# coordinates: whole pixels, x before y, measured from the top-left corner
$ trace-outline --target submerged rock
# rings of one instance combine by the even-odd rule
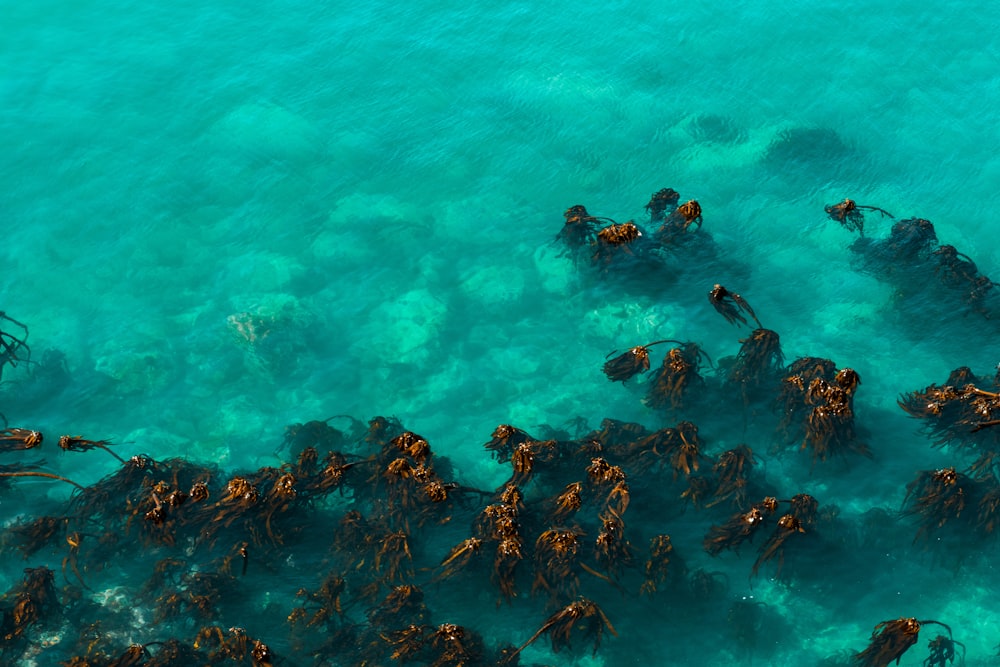
[[[217,148],[231,153],[235,152],[279,160],[293,160],[318,157],[324,144],[323,134],[303,117],[280,105],[266,102],[255,102],[238,106],[213,124],[208,135],[212,144]]]
[[[846,143],[833,129],[816,127],[793,127],[780,132],[767,148],[763,157],[764,163],[774,166],[785,166],[797,163],[822,164],[833,164],[848,160],[855,156],[858,151]]]
[[[731,117],[713,114],[699,114],[690,120],[685,129],[692,138],[698,141],[731,144],[744,142],[747,138],[747,133],[745,129],[740,127]]]

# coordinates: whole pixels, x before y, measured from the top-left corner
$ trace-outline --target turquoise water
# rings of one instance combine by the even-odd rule
[[[715,360],[736,353],[744,335],[709,309],[704,296],[716,281],[745,295],[766,327],[780,333],[785,358],[824,356],[860,372],[856,421],[876,456],[809,464],[807,452],[770,456],[773,421],[732,401],[692,416],[711,456],[746,441],[763,460],[759,471],[782,498],[804,491],[838,510],[845,536],[871,508],[898,509],[917,471],[972,462],[963,454],[937,448],[895,404],[899,394],[941,382],[959,365],[993,375],[995,324],[917,292],[901,301],[890,284],[851,269],[851,234],[826,218],[822,206],[847,198],[934,223],[938,238],[972,257],[985,275],[1000,276],[997,228],[998,9],[975,10],[967,3],[809,3],[787,8],[709,3],[649,9],[627,3],[367,5],[216,2],[157,5],[106,2],[6,3],[0,37],[0,213],[4,231],[1,309],[29,327],[35,367],[5,368],[1,410],[11,424],[45,432],[46,469],[90,484],[119,467],[108,455],[55,452],[61,433],[113,440],[122,456],[183,457],[239,472],[281,463],[284,427],[337,415],[396,417],[450,459],[462,484],[492,491],[511,474],[481,447],[502,422],[536,433],[582,416],[590,430],[607,417],[660,428],[677,423],[643,406],[644,380],[612,385],[600,372],[607,353],[662,338],[697,341]],[[627,524],[642,559],[649,534],[668,531],[687,565],[724,573],[729,583],[699,605],[680,596],[638,597],[587,581],[586,593],[604,608],[617,631],[596,653],[552,654],[543,640],[523,652],[524,664],[814,664],[838,651],[863,648],[876,622],[905,615],[941,620],[968,646],[968,664],[988,664],[998,643],[991,541],[973,548],[910,543],[916,529],[903,518],[863,537],[824,536],[852,551],[813,555],[788,583],[749,575],[754,550],[708,558],[700,539],[727,512],[683,510],[678,481],[663,495],[635,493]],[[554,241],[569,205],[584,204],[593,215],[645,223],[648,195],[665,186],[699,201],[718,256],[674,260],[685,269],[631,283],[572,262]],[[485,580],[473,601],[442,585],[428,602],[435,624],[458,619],[495,644],[525,642],[550,612],[540,598],[494,607],[495,589]],[[245,625],[292,665],[314,663],[294,650],[284,618],[296,603],[283,576],[317,587],[307,575],[324,558],[296,555],[295,566],[258,575],[253,592],[275,591],[273,598],[246,597],[246,615],[212,619],[219,626]],[[0,498],[3,522],[64,508],[70,487],[21,479]],[[62,588],[63,545],[25,561],[5,542],[4,591],[28,568],[48,563]],[[751,595],[767,619],[750,647],[733,629],[729,609]],[[191,626],[138,623],[116,645],[193,635]],[[89,585],[131,596],[132,577],[106,570]],[[440,562],[454,535],[428,536],[426,563]],[[269,333],[251,342],[235,324],[255,318]],[[933,627],[899,664],[921,664]],[[67,658],[68,638],[36,659],[43,665]],[[868,236],[885,236],[891,222],[867,216]],[[75,639],[72,623],[50,631]],[[39,459],[4,453],[2,463]]]

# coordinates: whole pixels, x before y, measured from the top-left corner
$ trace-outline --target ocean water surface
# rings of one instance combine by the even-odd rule
[[[894,214],[865,213],[865,238],[884,239],[898,220],[923,217],[986,276],[999,277],[998,10],[961,3],[807,2],[791,6],[709,2],[649,8],[633,3],[371,3],[43,1],[6,3],[0,35],[0,215],[4,231],[1,311],[28,327],[32,361],[3,366],[0,408],[9,425],[43,432],[40,449],[0,453],[2,466],[45,461],[40,469],[89,486],[124,467],[104,451],[60,452],[60,434],[110,441],[116,454],[215,465],[214,494],[233,476],[293,461],[304,444],[288,442],[288,426],[329,419],[358,461],[375,453],[358,439],[370,419],[385,415],[427,439],[447,480],[485,493],[457,492],[449,517],[409,523],[413,572],[367,591],[350,579],[341,614],[308,627],[287,620],[330,573],[386,568],[335,544],[339,521],[352,509],[374,521],[384,505],[348,491],[295,506],[286,538],[230,532],[159,543],[138,527],[151,497],[142,485],[105,520],[140,552],[104,545],[96,522],[68,521],[41,549],[27,555],[15,529],[38,517],[71,515],[85,495],[52,479],[17,478],[0,487],[2,609],[12,608],[24,568],[50,567],[62,609],[0,648],[9,664],[54,665],[86,653],[118,656],[134,643],[193,639],[203,626],[244,627],[285,665],[360,664],[359,658],[320,652],[327,638],[371,623],[368,611],[403,581],[422,587],[428,612],[412,623],[434,629],[451,621],[481,634],[488,649],[525,643],[559,607],[533,579],[550,490],[537,480],[525,485],[525,554],[514,599],[503,599],[490,575],[496,545],[484,544],[480,570],[441,579],[439,567],[513,473],[484,448],[498,424],[513,424],[540,439],[581,438],[610,418],[658,430],[688,419],[698,425],[707,471],[719,454],[745,442],[759,458],[751,479],[783,500],[804,492],[818,499],[824,521],[799,536],[805,547],[750,573],[765,537],[712,558],[702,548],[706,533],[738,510],[728,505],[696,508],[684,498],[688,477],[668,468],[630,472],[631,503],[622,517],[635,559],[609,582],[583,569],[578,593],[600,606],[612,626],[597,651],[582,633],[557,653],[546,635],[520,653],[521,664],[848,665],[880,621],[909,616],[947,623],[973,666],[997,661],[995,540],[920,534],[915,518],[898,513],[918,472],[973,464],[974,452],[940,446],[896,404],[900,395],[943,382],[960,365],[993,378],[997,323],[939,288],[936,275],[894,282],[883,269],[862,272],[851,246],[860,237],[830,220],[823,207],[848,197]],[[608,354],[661,339],[696,342],[712,360],[702,374],[719,382],[751,329],[727,324],[704,297],[716,282],[744,295],[765,327],[779,333],[785,361],[814,355],[857,370],[856,425],[873,458],[852,454],[821,461],[779,439],[770,398],[722,391],[696,409],[666,414],[644,404],[652,373],[614,384],[600,372]],[[705,246],[671,250],[656,268],[595,264],[557,239],[568,207],[654,230],[644,205],[665,186],[701,203]],[[213,572],[242,542],[251,545],[246,575],[236,572],[213,608],[197,608],[184,573]],[[689,572],[652,595],[640,595],[650,538],[667,533]],[[597,569],[593,543],[601,524],[593,504],[580,511],[581,563]],[[940,626],[926,626],[900,665],[921,665]],[[181,560],[172,584],[143,589],[158,561]],[[394,634],[371,633],[390,665]],[[170,590],[185,599],[175,614],[166,609]],[[431,638],[414,662],[434,663]],[[649,348],[655,370],[669,345]],[[8,319],[0,331],[23,338],[23,331]]]

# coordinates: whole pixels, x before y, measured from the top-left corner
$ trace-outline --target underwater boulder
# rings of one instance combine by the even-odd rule
[[[268,294],[247,307],[239,309],[226,317],[226,325],[235,342],[245,349],[249,365],[269,374],[279,372],[285,373],[294,371],[304,357],[308,356],[310,348],[306,334],[314,328],[316,317],[293,296],[286,294]]]
[[[747,138],[747,131],[728,116],[713,114],[700,114],[695,116],[685,125],[685,129],[692,139],[701,142],[711,142],[723,144],[732,144],[745,142]]]
[[[118,338],[107,341],[99,350],[95,359],[95,370],[115,381],[115,387],[118,392],[127,394],[160,392],[174,382],[177,371],[176,365],[162,339],[135,340],[129,341]]]
[[[436,347],[447,311],[447,305],[426,288],[417,288],[385,301],[371,311],[367,324],[359,329],[355,337],[357,341],[351,348],[351,352],[360,358],[371,358],[373,354],[384,355],[398,363],[419,363],[427,360],[432,348]]]
[[[825,165],[833,165],[851,160],[857,155],[856,149],[849,145],[833,129],[820,127],[794,127],[780,131],[768,146],[763,157],[763,163],[775,167],[784,167],[804,164],[820,166]]]
[[[322,133],[303,117],[280,105],[266,102],[254,102],[238,106],[214,123],[207,134],[214,148],[230,154],[234,153],[283,161],[293,161],[318,157],[325,143]]]

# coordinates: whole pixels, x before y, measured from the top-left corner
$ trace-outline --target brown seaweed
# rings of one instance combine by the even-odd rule
[[[720,284],[715,284],[708,294],[708,299],[713,308],[731,324],[736,325],[740,324],[749,325],[743,314],[748,315],[756,324],[759,329],[763,329],[762,325],[749,304],[740,294],[730,291]]]

